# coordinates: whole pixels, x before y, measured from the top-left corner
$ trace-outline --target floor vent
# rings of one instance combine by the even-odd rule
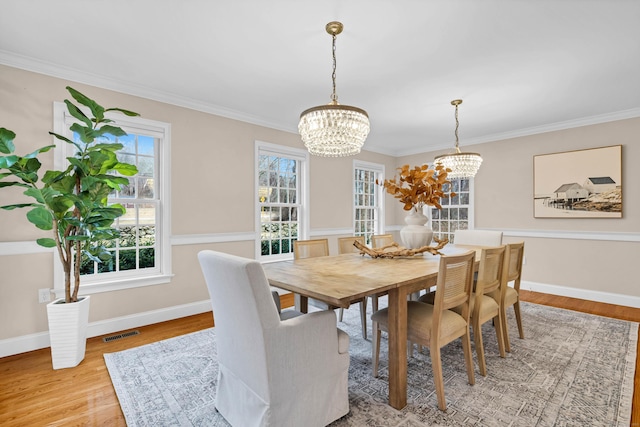
[[[139,334],[139,330],[134,330],[132,331],[131,331],[106,337],[103,338],[103,342],[109,342],[125,338],[131,336],[137,335]]]

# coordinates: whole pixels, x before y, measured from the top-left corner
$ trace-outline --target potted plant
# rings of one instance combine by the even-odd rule
[[[55,138],[75,147],[75,154],[67,158],[69,165],[65,170],[48,170],[41,174],[39,156],[56,146],[48,145],[23,156],[14,154],[15,132],[0,127],[0,153],[6,155],[0,157],[0,188],[13,187],[25,188],[24,194],[30,201],[2,206],[2,209],[30,208],[25,217],[40,230],[51,230],[54,236],[36,239],[39,245],[49,248],[56,248],[65,276],[65,297],[51,303],[47,306],[53,365],[54,369],[76,366],[84,357],[88,316],[89,297],[78,297],[81,262],[87,259],[100,263],[109,260],[112,254],[106,249],[105,244],[117,238],[120,233],[113,226],[114,221],[125,213],[123,205],[107,203],[109,194],[130,183],[127,177],[137,174],[136,166],[119,161],[116,152],[124,147],[109,140],[107,134],[116,137],[127,136],[124,131],[104,115],[112,110],[132,117],[139,114],[119,108],[105,108],[73,88],[67,87],[68,91],[76,102],[87,108],[83,108],[65,99],[69,114],[78,120],[70,128],[75,136],[73,140],[62,135],[50,132]],[[70,330],[70,338],[59,338],[57,333],[61,325]],[[60,352],[77,343],[82,348],[72,348],[70,356]]]
[[[433,236],[431,228],[425,226],[429,219],[422,212],[424,206],[433,206],[441,210],[440,199],[444,197],[455,196],[455,193],[444,193],[445,185],[451,182],[447,180],[447,176],[450,171],[439,164],[435,166],[435,169],[431,169],[426,165],[411,167],[407,164],[399,168],[399,178],[385,179],[382,184],[388,193],[392,195],[403,203],[403,209],[412,212],[405,219],[407,226],[403,227],[400,232],[403,244],[410,249],[417,249],[429,244]]]

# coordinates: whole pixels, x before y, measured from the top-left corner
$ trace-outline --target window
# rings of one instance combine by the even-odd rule
[[[371,236],[375,234],[382,234],[384,225],[383,214],[384,210],[383,207],[384,197],[382,197],[382,186],[376,184],[376,180],[384,181],[384,166],[377,164],[358,161],[354,161],[354,235],[359,236],[364,236],[366,245],[371,245]]]
[[[454,234],[457,229],[469,229],[473,228],[473,204],[472,206],[473,184],[471,179],[451,179],[451,190],[457,195],[450,198],[441,198],[442,209],[440,210],[433,208],[430,209],[431,219],[431,225],[434,232],[434,236],[441,239],[446,237],[450,243],[454,243]],[[444,190],[449,192],[449,187]]]
[[[104,141],[121,143],[124,147],[117,153],[119,160],[138,166],[138,174],[129,178],[129,184],[109,196],[109,203],[121,203],[128,211],[113,224],[120,232],[120,237],[108,243],[108,250],[112,252],[112,259],[103,263],[96,263],[90,260],[84,260],[81,266],[83,293],[88,294],[106,291],[168,282],[171,275],[169,204],[169,175],[170,125],[137,117],[130,117],[114,114],[111,118],[129,135],[122,137],[107,136]],[[75,119],[69,115],[64,104],[54,103],[54,131],[77,141],[79,136],[71,132],[69,128]],[[66,158],[75,147],[60,141],[56,141],[55,166],[57,170],[66,167]],[[56,261],[54,284],[56,292],[63,292],[63,275]]]
[[[257,209],[257,227],[260,236],[256,259],[269,260],[289,259],[293,258],[293,241],[300,239],[305,239],[308,234],[307,229],[308,219],[306,196],[307,171],[308,154],[304,151],[265,143],[256,142],[256,162],[257,178],[256,187]]]

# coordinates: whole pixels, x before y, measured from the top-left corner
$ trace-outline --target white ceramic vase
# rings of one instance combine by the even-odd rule
[[[422,213],[415,210],[412,210],[410,214],[405,217],[405,222],[407,225],[400,230],[400,235],[404,246],[410,249],[416,249],[430,244],[433,236],[433,230],[426,225],[428,221],[427,216]]]
[[[79,301],[75,303],[65,303],[63,298],[55,300],[47,305],[47,310],[53,369],[58,369],[74,367],[78,365],[85,357],[87,331],[90,302],[90,296],[79,297]]]

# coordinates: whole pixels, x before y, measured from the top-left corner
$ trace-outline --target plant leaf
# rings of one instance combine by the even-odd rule
[[[134,165],[126,163],[118,163],[112,168],[116,171],[122,175],[128,176],[132,176],[138,173],[138,168]]]
[[[39,206],[32,210],[27,213],[27,219],[32,223],[38,228],[44,230],[51,230],[53,227],[53,217],[51,213],[46,208]]]
[[[7,154],[11,153],[15,150],[15,146],[13,142],[16,136],[14,132],[3,127],[4,128],[0,128],[0,152]]]
[[[69,86],[65,87],[71,95],[76,101],[90,109],[95,118],[96,122],[101,122],[104,118],[104,113],[105,109],[94,101],[80,92],[76,90]]]
[[[50,238],[40,238],[36,240],[37,244],[38,244],[41,246],[48,248],[56,247],[56,243],[54,239]]]
[[[109,108],[104,111],[117,111],[122,113],[128,116],[140,116],[140,114],[132,111],[119,108]]]

